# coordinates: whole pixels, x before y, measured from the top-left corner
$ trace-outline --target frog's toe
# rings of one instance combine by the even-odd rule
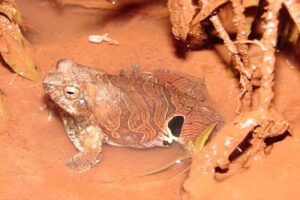
[[[101,161],[101,154],[91,151],[87,151],[89,152],[81,152],[77,154],[76,154],[67,161],[67,166],[79,172],[83,172],[88,170],[92,167],[94,166]]]
[[[86,164],[82,163],[79,159],[74,156],[72,158],[68,159],[67,164],[68,167],[74,170],[79,172],[83,172],[89,170],[91,168],[90,164]]]

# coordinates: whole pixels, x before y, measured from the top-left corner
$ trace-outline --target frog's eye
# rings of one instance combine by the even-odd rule
[[[78,87],[74,86],[66,86],[64,89],[64,93],[65,97],[67,97],[69,99],[74,100],[72,99],[77,99],[80,95],[80,89]]]

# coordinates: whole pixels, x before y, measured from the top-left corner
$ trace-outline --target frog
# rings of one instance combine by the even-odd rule
[[[182,145],[194,140],[208,127],[213,124],[217,124],[214,130],[215,133],[223,125],[223,119],[214,107],[214,104],[207,91],[204,79],[162,69],[154,70],[150,72],[142,72],[138,70],[116,74],[111,74],[97,68],[76,63],[73,59],[65,59],[58,60],[55,71],[46,73],[43,83],[44,90],[50,101],[55,104],[64,125],[65,130],[70,140],[78,152],[67,160],[67,166],[79,172],[84,172],[99,164],[102,159],[102,150],[103,144],[124,147],[138,148],[167,147],[176,142]]]

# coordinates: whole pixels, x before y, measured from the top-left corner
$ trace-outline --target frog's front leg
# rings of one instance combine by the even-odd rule
[[[76,154],[67,161],[67,165],[71,168],[77,170],[75,171],[83,172],[88,170],[92,167],[94,166],[101,161],[102,157],[102,144],[104,136],[104,135],[100,127],[92,125],[91,125],[86,128],[82,129],[79,134],[80,150],[80,152]]]
[[[83,148],[80,142],[79,137],[80,132],[73,119],[70,117],[65,116],[61,114],[63,123],[67,134],[70,140],[78,151],[83,151]]]

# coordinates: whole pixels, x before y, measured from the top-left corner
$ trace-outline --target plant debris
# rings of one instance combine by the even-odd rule
[[[92,43],[96,43],[100,44],[101,43],[106,42],[111,45],[120,45],[119,42],[110,38],[108,33],[106,33],[102,35],[90,35],[88,39],[88,41]]]
[[[186,180],[184,188],[187,192],[184,199],[200,199],[205,198],[205,194],[199,192],[199,182],[206,184],[211,182],[219,177],[227,177],[236,170],[250,165],[254,160],[255,155],[269,152],[269,145],[265,144],[266,138],[278,136],[285,133],[289,129],[289,124],[277,111],[273,105],[274,93],[273,89],[274,81],[274,73],[276,45],[278,38],[278,22],[279,11],[283,4],[289,7],[289,12],[293,14],[294,23],[298,24],[292,4],[296,7],[294,1],[268,1],[261,19],[263,22],[263,31],[260,39],[249,40],[250,31],[254,18],[248,19],[245,14],[245,6],[258,6],[258,1],[250,1],[241,3],[239,0],[221,1],[203,1],[199,0],[195,6],[199,9],[193,16],[191,20],[182,25],[180,20],[174,20],[186,15],[183,7],[177,8],[176,12],[169,10],[174,13],[170,17],[173,27],[173,32],[176,39],[186,40],[192,26],[202,26],[201,22],[209,20],[220,39],[221,38],[231,57],[231,64],[238,70],[241,88],[239,99],[239,105],[237,111],[237,116],[233,121],[226,124],[203,150],[199,150],[195,152],[189,178]],[[232,41],[233,36],[227,29],[219,14],[221,6],[230,3],[233,14],[232,23],[235,30],[236,28],[235,40]],[[230,156],[246,138],[249,145],[241,154],[237,159],[229,159]],[[262,60],[253,62],[248,49],[254,44],[262,56]],[[254,85],[256,91],[260,94],[258,106],[253,107],[253,99]],[[169,4],[181,5],[179,1],[169,0]],[[254,84],[253,79],[256,79],[258,84]],[[221,176],[217,171],[222,171]],[[184,32],[182,27],[185,27]]]
[[[195,140],[194,145],[195,143],[195,149],[199,151],[200,151],[205,147],[206,143],[211,135],[213,131],[217,124],[218,123],[215,123],[211,125],[206,129],[205,129],[203,133],[199,135],[199,137]]]
[[[170,19],[172,23],[172,31],[176,39],[184,40],[185,41],[190,31],[190,24],[193,18],[196,9],[193,5],[193,1],[191,0],[181,1],[183,0],[171,0],[169,1],[168,2],[168,6],[170,14]]]
[[[213,132],[214,129],[217,124],[218,123],[215,123],[211,125],[204,130],[195,141],[188,141],[186,147],[185,145],[185,150],[189,151],[188,152],[188,154],[184,155],[178,157],[172,161],[160,167],[140,175],[138,176],[146,176],[151,175],[162,172],[169,169],[175,165],[180,163],[185,162],[189,165],[177,174],[174,176],[177,176],[185,173],[188,172],[190,167],[189,168],[193,155],[192,157],[192,153],[196,151],[201,151],[204,147],[210,136]]]
[[[179,157],[164,165],[153,170],[143,173],[137,176],[139,176],[139,177],[151,175],[159,173],[164,171],[174,166],[175,165],[180,163],[184,161],[191,161],[192,155],[190,154],[186,154],[188,155],[184,155]]]
[[[23,24],[20,12],[17,9],[14,2],[10,0],[0,2],[0,11],[2,14],[0,17],[0,52],[4,60],[11,68],[14,71],[21,76],[34,81],[39,77],[34,64],[28,52],[28,43],[22,34],[19,25]]]

